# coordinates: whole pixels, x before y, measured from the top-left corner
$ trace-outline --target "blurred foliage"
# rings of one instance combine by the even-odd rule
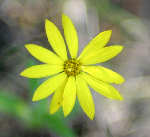
[[[12,94],[10,94],[10,92],[0,90],[0,111],[6,114],[8,114],[15,118],[17,118],[27,126],[25,127],[28,127],[39,130],[42,128],[47,128],[51,131],[55,132],[63,137],[68,137],[66,136],[72,137],[76,136],[75,135],[72,130],[68,127],[66,122],[61,113],[61,112],[58,113],[52,116],[46,111],[47,109],[47,101],[43,101],[39,103],[37,104],[39,105],[30,104],[24,101],[19,97],[16,96]]]

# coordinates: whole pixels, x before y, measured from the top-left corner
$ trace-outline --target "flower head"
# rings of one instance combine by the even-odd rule
[[[48,40],[50,44],[55,52],[55,54],[49,50],[37,45],[33,44],[29,44],[25,45],[25,46],[32,56],[33,56],[44,64],[36,65],[28,68],[21,72],[21,76],[32,78],[41,78],[51,76],[38,87],[35,92],[33,96],[32,101],[38,101],[47,97],[54,93],[51,100],[50,107],[50,113],[52,114],[56,112],[61,106],[65,116],[69,115],[73,108],[76,100],[76,95],[83,110],[87,115],[91,119],[93,119],[95,114],[95,109],[93,99],[90,91],[89,86],[97,92],[110,99],[122,100],[123,98],[119,93],[114,87],[110,85],[111,83],[120,84],[124,82],[124,78],[117,73],[111,70],[104,67],[95,65],[95,64],[104,62],[109,60],[117,55],[122,51],[123,47],[119,45],[115,45],[107,47],[104,47],[108,42],[111,36],[112,30],[105,31],[97,35],[94,39],[89,42],[82,52],[78,58],[78,39],[77,32],[74,25],[69,17],[63,14],[62,17],[62,24],[63,26],[65,39],[70,53],[70,58],[67,57],[67,51],[65,43],[63,37],[58,29],[53,23],[46,19],[45,23],[45,27]]]

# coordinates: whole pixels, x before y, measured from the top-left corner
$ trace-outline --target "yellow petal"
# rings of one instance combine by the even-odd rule
[[[34,44],[29,44],[25,45],[25,46],[32,56],[33,56],[40,61],[44,63],[52,64],[56,64],[60,65],[58,64],[63,64],[63,61],[59,58],[61,57],[59,57],[55,54],[49,50],[38,45]]]
[[[72,110],[74,106],[76,99],[76,86],[75,77],[74,76],[70,76],[68,79],[67,83],[64,89],[63,100],[63,108],[64,116],[70,115],[69,114]]]
[[[83,71],[88,73],[94,77],[105,82],[113,83],[117,84],[121,84],[125,81],[123,77],[119,74],[111,70],[101,66],[82,66],[82,69]]]
[[[77,57],[78,49],[78,36],[74,25],[69,17],[63,14],[62,17],[62,23],[64,30],[64,34],[66,41],[67,44],[70,52],[70,54],[72,58],[76,58]]]
[[[66,79],[56,90],[54,93],[54,94],[51,100],[50,107],[50,114],[53,114],[58,111],[59,108],[61,107],[63,99],[64,88],[66,84]]]
[[[53,23],[47,19],[46,19],[45,23],[45,27],[48,40],[51,45],[53,49],[63,60],[67,60],[67,53],[65,43],[63,38],[60,32],[54,23]]]
[[[53,65],[43,64],[41,65],[37,65],[30,67],[26,69],[22,72],[21,73],[20,75],[25,77],[32,78],[39,78],[46,77],[51,75],[56,74],[63,71],[63,66],[61,65]]]
[[[47,97],[53,93],[57,87],[58,87],[63,83],[67,76],[65,73],[60,73],[62,74],[59,74],[51,78],[50,78],[41,84],[36,90],[33,96],[32,101],[38,101]]]
[[[85,73],[82,73],[82,78],[84,78],[91,87],[96,91],[106,97],[111,99],[122,100],[123,100],[123,98],[117,90],[112,86],[106,83],[96,79],[93,77]]]
[[[104,62],[109,60],[116,56],[123,50],[123,46],[114,45],[116,46],[111,46],[103,48],[94,53],[89,54],[80,59],[80,62],[84,65],[95,64]]]
[[[78,99],[81,106],[83,110],[91,120],[93,120],[95,113],[95,108],[92,96],[87,84],[86,83],[79,74],[76,78],[77,92]]]
[[[94,54],[95,52],[96,51],[102,48],[107,44],[110,39],[112,32],[111,30],[107,30],[107,31],[102,32],[98,34],[95,38],[91,40],[88,44],[83,50],[79,57],[79,59],[81,59],[85,56],[86,56],[90,53]]]

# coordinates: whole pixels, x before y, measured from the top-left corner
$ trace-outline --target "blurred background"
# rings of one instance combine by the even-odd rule
[[[150,76],[150,21],[150,0],[0,0],[0,137],[150,137]],[[54,115],[48,113],[50,98],[34,103],[31,101],[34,90],[36,89],[42,80],[36,79],[27,79],[19,76],[19,73],[26,67],[40,63],[28,53],[24,47],[25,44],[30,43],[34,43],[50,49],[46,36],[44,28],[45,19],[48,18],[58,26],[62,32],[61,19],[62,12],[63,13],[67,14],[73,21],[77,29],[79,36],[80,52],[89,41],[100,32],[110,29],[112,30],[112,38],[108,45],[117,44],[124,45],[124,50],[120,55],[104,64],[103,65],[121,74],[125,77],[126,81],[124,84],[116,87],[124,97],[124,101],[116,101],[110,100],[92,91],[94,98],[96,110],[96,115],[93,121],[89,120],[83,112],[77,102],[73,111],[68,118],[65,119],[61,110]]]

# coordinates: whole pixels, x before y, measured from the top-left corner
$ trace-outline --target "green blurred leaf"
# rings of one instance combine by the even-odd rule
[[[46,128],[55,133],[63,137],[75,137],[75,135],[71,129],[68,126],[65,119],[62,117],[62,113],[61,115],[57,113],[57,114],[52,116],[47,112],[48,108],[47,109],[48,103],[48,101],[46,100],[41,101],[38,103],[36,103],[28,104],[19,97],[18,97],[14,95],[9,92],[4,91],[0,90],[0,112],[10,115],[15,118],[16,118],[24,123],[24,126],[26,126],[30,128],[38,129],[39,130],[42,128]]]
[[[12,93],[4,91],[0,91],[0,111],[8,113],[12,115],[13,116],[20,116],[20,110],[22,109],[26,109],[27,107],[27,106],[22,99],[18,97],[13,95]]]

